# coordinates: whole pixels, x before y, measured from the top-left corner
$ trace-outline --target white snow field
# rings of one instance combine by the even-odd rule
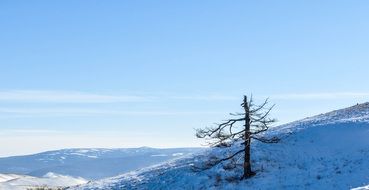
[[[369,190],[369,185],[365,186],[356,188],[351,189],[353,190]]]
[[[348,108],[331,112],[308,118],[288,124],[276,127],[266,133],[265,136],[278,136],[282,140],[277,144],[265,144],[257,142],[252,143],[252,156],[253,170],[258,174],[250,179],[239,181],[238,179],[242,174],[241,166],[231,169],[234,165],[229,162],[218,165],[211,169],[198,172],[193,172],[193,166],[200,166],[212,156],[224,157],[231,152],[224,149],[214,148],[188,156],[189,155],[162,164],[127,173],[116,177],[95,181],[79,186],[70,188],[76,190],[84,190],[107,189],[111,190],[130,189],[169,189],[249,189],[264,190],[289,189],[293,190],[300,189],[322,189],[327,190],[356,189],[369,189],[369,162],[369,102]],[[231,147],[235,151],[238,145]]]
[[[68,176],[60,175],[53,173],[49,173],[42,177],[34,177],[25,175],[5,174],[0,174],[0,189],[3,190],[28,190],[34,188],[40,187],[57,188],[72,186],[83,184],[87,183],[88,181],[82,178],[77,178]]]

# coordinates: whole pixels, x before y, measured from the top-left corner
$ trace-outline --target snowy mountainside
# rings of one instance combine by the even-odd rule
[[[194,171],[193,166],[201,165],[211,156],[221,157],[230,154],[229,150],[217,148],[213,148],[200,153],[170,161],[166,163],[131,172],[116,177],[95,181],[78,187],[70,188],[75,190],[120,189],[247,189],[320,189],[330,190],[358,188],[365,189],[369,183],[369,102],[348,108],[311,117],[274,128],[265,135],[278,136],[282,139],[278,144],[265,144],[257,142],[252,143],[252,157],[253,169],[257,174],[252,178],[242,181],[238,180],[242,173],[242,166],[232,168],[233,164],[229,162],[222,163],[211,169],[203,171]],[[237,150],[237,145],[231,147],[231,152]]]
[[[201,150],[198,148],[180,148],[160,149],[145,147],[139,148],[106,149],[66,149],[54,151],[50,151],[32,155],[10,157],[4,158],[0,158],[0,173],[10,173],[28,175],[39,177],[41,177],[50,172],[71,176],[80,177],[91,180],[114,176],[123,173],[156,164]]]
[[[87,180],[86,180],[82,178],[76,178],[68,176],[61,175],[53,173],[49,173],[44,176],[40,177],[36,177],[24,175],[8,174],[0,174],[0,190],[27,190],[32,188],[43,187],[53,188],[73,186],[87,183]]]
[[[361,104],[358,104],[354,106],[338,110],[336,110],[323,114],[307,118],[277,127],[274,131],[277,131],[279,134],[281,131],[286,132],[289,130],[295,131],[295,132],[306,127],[310,127],[320,125],[324,125],[340,123],[359,123],[357,122],[365,123],[369,123],[369,102]]]
[[[23,175],[11,174],[0,174],[0,183],[3,182],[11,180],[18,178],[19,178]]]

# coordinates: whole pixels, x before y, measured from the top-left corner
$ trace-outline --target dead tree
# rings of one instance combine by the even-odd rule
[[[217,147],[229,147],[241,141],[241,149],[237,150],[226,157],[217,159],[211,162],[209,168],[213,167],[221,162],[232,159],[237,156],[243,154],[243,175],[241,179],[249,178],[256,174],[251,169],[251,145],[252,139],[265,143],[276,143],[280,140],[276,137],[268,138],[261,136],[263,132],[267,131],[269,128],[276,120],[269,117],[269,115],[274,106],[268,107],[268,98],[260,105],[255,105],[251,96],[250,100],[245,96],[241,105],[243,108],[243,113],[231,114],[234,118],[225,121],[225,122],[218,124],[214,127],[196,130],[196,137],[206,139],[209,145]],[[243,125],[238,125],[238,123],[243,123]]]

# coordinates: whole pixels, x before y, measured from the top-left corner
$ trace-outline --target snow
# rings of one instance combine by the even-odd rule
[[[175,153],[171,155],[175,157],[179,156],[183,156],[185,154],[183,153]]]
[[[80,149],[82,150],[78,150],[77,152],[82,153],[87,153],[92,151],[92,152],[96,150],[94,149],[89,149],[91,150],[87,149]]]
[[[366,186],[354,188],[350,189],[353,190],[369,190],[369,185]]]
[[[76,178],[68,176],[61,175],[53,173],[47,173],[46,175],[40,178],[24,175],[4,174],[0,174],[0,180],[1,178],[0,185],[0,189],[3,190],[25,190],[30,188],[39,187],[47,187],[51,188],[64,187],[79,185],[87,183],[87,180],[86,180],[82,178]]]
[[[327,190],[344,189],[369,189],[369,174],[369,102],[348,108],[311,117],[274,128],[264,135],[269,136],[278,136],[282,140],[277,144],[265,144],[257,142],[252,143],[252,157],[253,169],[257,174],[252,178],[242,181],[238,180],[242,173],[242,166],[233,167],[232,162],[225,162],[205,171],[194,171],[194,166],[202,166],[211,156],[222,157],[238,149],[239,143],[228,149],[212,148],[202,152],[186,156],[157,165],[127,173],[111,178],[91,182],[71,189],[75,190],[118,189],[228,189],[306,189],[323,189]]]
[[[86,157],[93,158],[97,158],[97,156],[88,155],[84,153],[76,152],[74,153],[70,153],[70,155],[74,155]]]
[[[151,157],[165,157],[169,155],[164,154],[157,154],[155,155],[151,155]]]
[[[334,124],[341,123],[369,123],[369,102],[361,104],[360,104],[347,108],[339,110],[336,110],[325,114],[321,114],[313,117],[309,117],[302,120],[293,122],[288,124],[277,127],[277,132],[281,132],[296,131],[303,129],[306,127],[310,127],[314,126]]]
[[[18,178],[22,177],[21,175],[11,174],[0,174],[0,182],[4,182]]]
[[[92,156],[88,155],[87,157],[91,158],[96,159],[99,157],[97,156]]]

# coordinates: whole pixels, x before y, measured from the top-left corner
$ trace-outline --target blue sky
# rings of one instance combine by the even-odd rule
[[[203,142],[195,139],[193,129],[207,126],[226,118],[228,113],[238,111],[243,94],[253,94],[257,101],[269,96],[276,105],[273,114],[282,123],[344,107],[369,100],[368,78],[369,62],[369,1],[209,1],[29,1],[5,0],[0,3],[0,156],[22,154],[60,148],[77,147],[133,147],[142,146],[165,147],[198,146]]]

